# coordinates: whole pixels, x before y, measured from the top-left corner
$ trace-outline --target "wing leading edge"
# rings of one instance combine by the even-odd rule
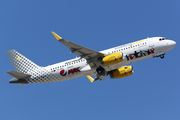
[[[79,55],[81,58],[85,58],[86,60],[90,61],[92,60],[93,62],[93,59],[98,58],[104,56],[104,54],[93,50],[79,45],[66,40],[65,40],[58,35],[54,32],[52,32],[52,33],[57,40],[66,46],[70,49],[71,53],[75,53]]]

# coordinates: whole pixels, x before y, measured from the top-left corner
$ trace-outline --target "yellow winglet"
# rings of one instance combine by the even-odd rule
[[[94,79],[90,76],[86,76],[89,80],[90,82],[94,82]]]
[[[57,40],[62,40],[62,38],[54,32],[51,32]]]

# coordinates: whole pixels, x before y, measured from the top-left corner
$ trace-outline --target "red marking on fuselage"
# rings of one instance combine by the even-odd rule
[[[68,74],[72,74],[70,73],[74,74],[72,73],[80,72],[79,67],[77,68],[75,68],[68,70]]]
[[[153,48],[151,49],[150,50],[151,54],[154,54],[154,50],[156,49]]]
[[[134,58],[134,55],[130,54],[129,57],[131,60]]]

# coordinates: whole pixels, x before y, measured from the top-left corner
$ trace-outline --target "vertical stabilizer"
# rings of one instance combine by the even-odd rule
[[[17,72],[26,73],[28,73],[28,71],[32,71],[39,68],[39,66],[34,63],[30,60],[21,54],[19,53],[15,50],[10,50],[12,51],[7,51],[7,53],[13,65]]]

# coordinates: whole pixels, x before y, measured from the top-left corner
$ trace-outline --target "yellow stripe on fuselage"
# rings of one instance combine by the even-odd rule
[[[140,41],[133,42],[132,44],[138,44],[144,42],[144,40],[140,40]]]

